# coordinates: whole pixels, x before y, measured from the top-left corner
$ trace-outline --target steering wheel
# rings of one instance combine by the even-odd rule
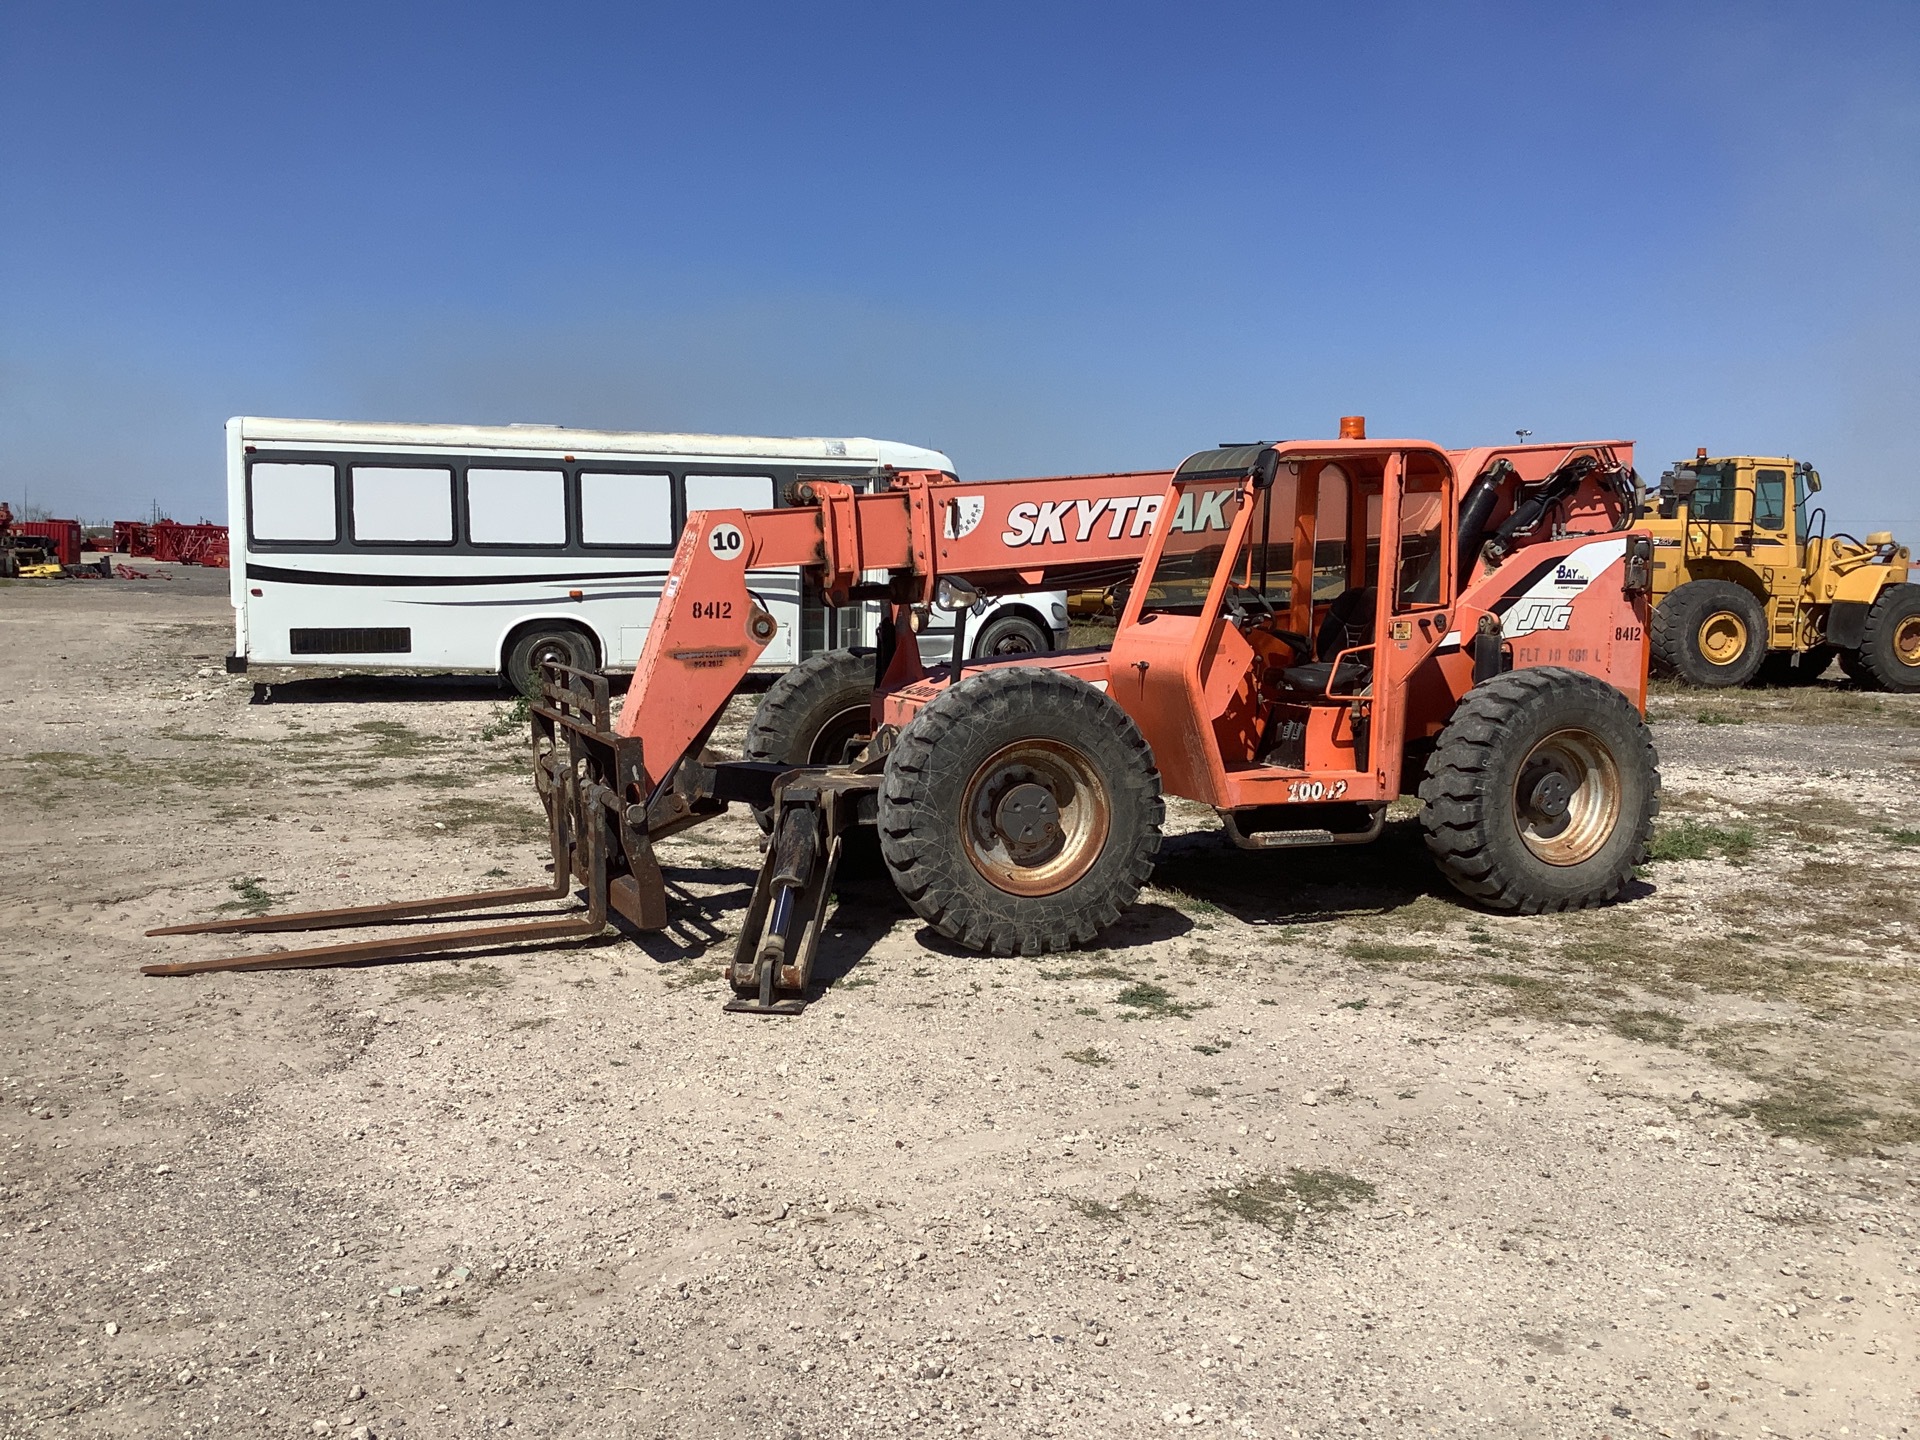
[[[1224,597],[1224,608],[1240,627],[1247,628],[1272,618],[1276,612],[1274,607],[1263,593],[1229,581]]]

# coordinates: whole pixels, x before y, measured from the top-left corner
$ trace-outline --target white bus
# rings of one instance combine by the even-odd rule
[[[525,688],[547,658],[589,669],[628,667],[637,661],[682,526],[690,509],[772,507],[802,478],[826,478],[861,484],[885,467],[954,470],[941,452],[889,441],[609,432],[542,426],[421,425],[235,417],[227,423],[231,590],[236,619],[235,673],[252,664],[360,669],[497,671],[514,688]],[[833,613],[803,589],[801,571],[757,571],[757,592],[782,626],[761,664],[786,665],[825,649],[869,642],[872,607]],[[1056,648],[1066,640],[1065,595],[998,596],[976,615],[967,632],[975,654]]]

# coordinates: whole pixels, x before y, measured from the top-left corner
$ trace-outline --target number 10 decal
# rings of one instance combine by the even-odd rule
[[[728,522],[714,525],[708,535],[708,544],[711,551],[717,558],[730,560],[741,558],[744,548],[744,537],[741,528]]]

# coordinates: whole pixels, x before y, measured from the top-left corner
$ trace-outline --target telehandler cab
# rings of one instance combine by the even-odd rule
[[[1616,898],[1644,856],[1659,793],[1654,753],[1643,718],[1650,545],[1636,533],[1631,444],[1532,445],[1451,452],[1414,440],[1367,440],[1356,416],[1337,439],[1229,446],[1192,455],[1158,494],[1142,487],[1165,476],[1096,476],[965,486],[944,475],[900,474],[879,494],[815,483],[784,510],[691,515],[624,708],[615,719],[605,679],[552,665],[534,713],[537,782],[548,812],[556,875],[552,889],[179,927],[162,933],[320,928],[563,895],[577,876],[589,891],[587,917],[147,968],[149,973],[325,964],[599,930],[613,910],[643,929],[668,923],[654,843],[744,801],[766,812],[771,837],[729,972],[738,1010],[794,1014],[802,1005],[845,835],[871,822],[900,894],[941,933],[977,951],[1034,954],[1089,942],[1130,904],[1152,871],[1168,792],[1216,807],[1233,842],[1254,850],[1359,843],[1379,836],[1389,802],[1417,789],[1429,848],[1452,884],[1487,907],[1516,913],[1577,908]],[[935,601],[955,615],[955,655],[978,590],[1096,583],[1124,561],[1134,573],[1111,648],[926,669],[919,658],[912,606]],[[807,564],[832,604],[885,597],[893,616],[873,657],[823,656],[791,671],[763,699],[748,748],[774,757],[731,761],[704,748],[717,718],[775,629],[748,583],[752,568]]]

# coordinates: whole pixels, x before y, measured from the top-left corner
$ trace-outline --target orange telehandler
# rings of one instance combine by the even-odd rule
[[[1651,545],[1635,531],[1636,487],[1628,441],[1447,450],[1417,440],[1368,440],[1356,416],[1338,438],[1221,447],[1191,456],[1174,472],[964,484],[945,474],[902,472],[873,494],[816,481],[776,511],[700,511],[689,518],[626,701],[616,717],[605,678],[550,664],[533,716],[536,782],[547,811],[556,878],[549,887],[175,927],[155,934],[321,929],[564,897],[578,878],[587,891],[587,915],[146,968],[148,974],[329,964],[599,932],[615,912],[640,929],[664,928],[668,904],[653,845],[740,802],[762,811],[771,836],[730,969],[736,1010],[794,1014],[802,1005],[844,837],[858,824],[876,824],[885,861],[906,901],[944,935],[978,951],[1033,954],[1089,942],[1133,900],[1153,869],[1167,792],[1214,806],[1234,843],[1254,850],[1359,843],[1379,835],[1388,802],[1417,789],[1429,847],[1451,883],[1490,909],[1521,913],[1576,908],[1616,898],[1644,857],[1659,793],[1654,751],[1643,719]],[[978,592],[1110,582],[1118,568],[1132,575],[1111,649],[923,667],[914,607],[937,606],[954,614],[956,657]],[[744,761],[706,749],[715,722],[777,627],[751,590],[750,570],[805,565],[832,605],[884,599],[892,615],[873,657],[818,656],[776,682],[759,707]]]

